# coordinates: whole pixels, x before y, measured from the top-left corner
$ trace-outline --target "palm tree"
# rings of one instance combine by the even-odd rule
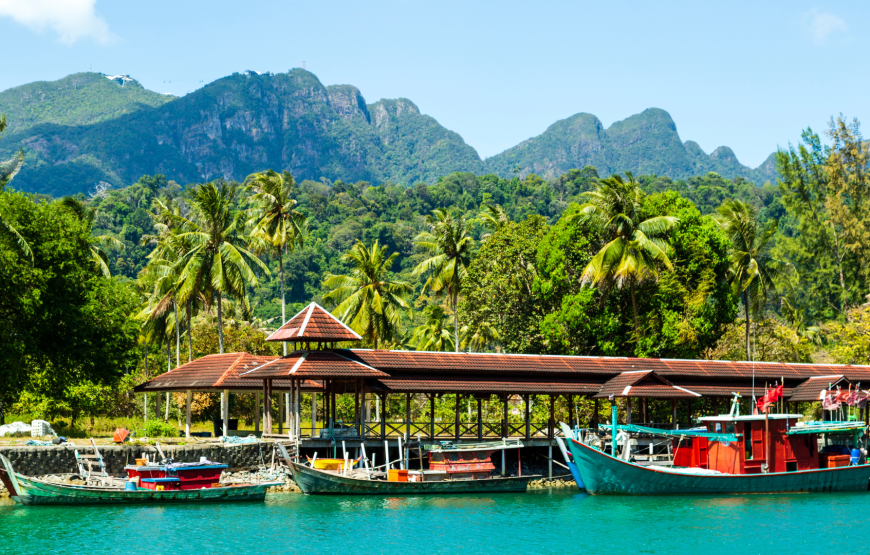
[[[28,243],[20,234],[15,227],[0,215],[0,239],[4,240],[15,247],[19,252],[30,260],[32,265],[34,262],[34,257]],[[22,150],[17,155],[11,159],[0,163],[0,193],[5,187],[21,169],[24,162],[24,154]],[[0,134],[1,136],[7,125],[7,121],[5,115],[0,115]]]
[[[601,287],[614,282],[620,289],[628,282],[632,302],[635,334],[640,337],[635,289],[637,284],[647,279],[657,279],[659,263],[671,270],[673,265],[667,255],[669,244],[662,236],[679,222],[678,218],[670,216],[659,216],[642,220],[641,207],[643,192],[631,173],[626,172],[628,180],[624,180],[618,175],[599,181],[597,189],[583,194],[588,200],[573,217],[583,225],[598,230],[606,243],[592,259],[581,274],[581,282]]]
[[[323,299],[337,305],[333,312],[366,340],[377,349],[380,342],[392,342],[399,336],[398,329],[400,318],[400,311],[411,309],[405,297],[414,289],[408,282],[391,280],[389,270],[398,256],[398,252],[387,256],[387,246],[382,246],[376,239],[369,248],[359,241],[349,251],[342,256],[342,260],[350,264],[352,268],[350,275],[338,275],[328,274],[323,281],[323,286],[330,289]]]
[[[224,295],[231,295],[248,307],[247,285],[256,286],[258,281],[253,268],[257,268],[269,276],[268,267],[250,251],[246,249],[247,240],[243,213],[232,215],[232,205],[238,192],[238,185],[222,183],[208,183],[196,186],[191,202],[192,218],[175,217],[179,228],[176,239],[189,248],[178,258],[178,301],[185,303],[198,294],[215,295],[217,302],[219,352],[223,353],[222,299]]]
[[[489,230],[489,233],[483,234],[482,239],[486,239],[493,234],[499,231],[510,223],[510,219],[503,207],[497,204],[493,205],[489,203],[482,212],[478,216]]]
[[[297,203],[290,195],[295,187],[295,182],[291,174],[285,171],[282,175],[270,170],[251,176],[248,187],[254,191],[253,201],[259,205],[260,212],[251,235],[261,240],[277,253],[279,266],[279,278],[281,293],[281,326],[286,322],[285,285],[283,261],[283,253],[286,248],[292,253],[296,246],[303,247],[305,234],[309,231],[309,222],[303,214],[294,209]],[[283,342],[284,354],[287,355],[287,343]]]
[[[108,264],[108,259],[103,247],[108,247],[118,249],[125,249],[124,244],[116,238],[106,235],[96,236],[91,238],[89,247],[92,261],[97,269],[106,277],[112,277]],[[96,215],[96,210],[88,207],[85,203],[73,197],[64,197],[60,202],[62,206],[76,216],[77,219],[85,225],[89,235]]]
[[[428,252],[431,256],[416,266],[412,275],[418,276],[428,272],[429,276],[424,285],[424,290],[428,288],[437,294],[446,294],[450,300],[454,321],[454,342],[456,353],[459,349],[459,325],[457,311],[458,298],[461,291],[461,286],[471,262],[474,240],[469,234],[467,225],[462,217],[455,219],[442,209],[437,209],[425,220],[431,231],[424,231],[415,238],[414,243]]]
[[[448,351],[455,350],[455,331],[451,325],[445,325],[444,319],[445,313],[443,307],[436,305],[430,305],[423,310],[427,318],[425,323],[415,328],[412,336],[410,342],[418,351]]]
[[[750,345],[750,323],[752,310],[759,311],[763,308],[769,291],[776,289],[776,282],[785,277],[785,269],[793,267],[771,257],[767,252],[770,240],[777,230],[779,221],[772,220],[766,230],[759,230],[758,212],[752,205],[736,200],[727,200],[717,210],[716,219],[731,241],[730,268],[732,283],[735,293],[740,295],[744,305],[746,328],[745,332],[747,360],[752,360]]]

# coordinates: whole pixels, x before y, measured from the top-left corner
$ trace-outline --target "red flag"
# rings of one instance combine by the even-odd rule
[[[761,412],[766,412],[769,406],[772,402],[769,397],[769,391],[762,398],[758,399],[757,403],[757,407]]]
[[[836,400],[839,402],[847,402],[849,397],[849,392],[846,390],[839,390],[836,395]]]
[[[783,398],[783,385],[780,385],[778,386],[772,390],[772,401],[777,401]]]

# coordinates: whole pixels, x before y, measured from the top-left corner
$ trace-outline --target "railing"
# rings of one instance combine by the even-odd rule
[[[410,423],[410,436],[431,439],[435,438],[448,439],[457,437],[455,422],[414,421]],[[372,438],[404,436],[408,432],[409,424],[401,421],[379,421],[361,423],[360,430],[363,437]],[[481,422],[479,427],[477,422],[459,422],[459,438],[498,438],[505,437],[502,422]],[[314,437],[326,439],[330,438],[328,426],[320,426],[316,428],[308,427],[301,428],[302,439]],[[547,422],[529,422],[528,427],[530,438],[547,438],[549,429]],[[526,437],[527,423],[508,422],[506,437],[521,438]],[[337,440],[343,437],[360,437],[353,425],[348,428],[335,426],[332,433]]]

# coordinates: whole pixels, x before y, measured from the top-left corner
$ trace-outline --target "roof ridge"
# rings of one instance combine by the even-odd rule
[[[221,376],[219,380],[216,382],[216,386],[222,385],[225,380],[232,370],[237,366],[244,356],[249,353],[244,352],[240,352],[239,355],[233,363],[225,371]]]
[[[303,355],[299,357],[299,358],[291,369],[288,373],[288,376],[293,375],[307,358],[310,352],[311,351],[306,351]]]
[[[312,304],[319,308],[333,318],[342,326],[348,331],[355,335],[358,339],[362,340],[362,337],[360,335],[347,325],[339,318],[323,307],[315,302],[312,302]]]
[[[308,307],[308,311],[301,326],[300,327],[296,337],[301,337],[310,320],[312,314],[317,303],[311,302]]]

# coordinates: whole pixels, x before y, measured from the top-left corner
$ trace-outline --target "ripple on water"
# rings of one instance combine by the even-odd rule
[[[594,553],[615,549],[621,552],[652,553],[688,552],[694,555],[732,555],[783,550],[791,555],[814,554],[824,545],[849,546],[860,533],[870,506],[870,495],[860,494],[700,497],[591,497],[578,492],[541,490],[522,494],[415,497],[320,497],[285,494],[269,495],[265,503],[206,505],[103,507],[27,507],[0,504],[0,553],[162,553],[203,555],[213,553],[346,553],[359,551],[390,554],[468,552],[477,555],[509,553]]]

